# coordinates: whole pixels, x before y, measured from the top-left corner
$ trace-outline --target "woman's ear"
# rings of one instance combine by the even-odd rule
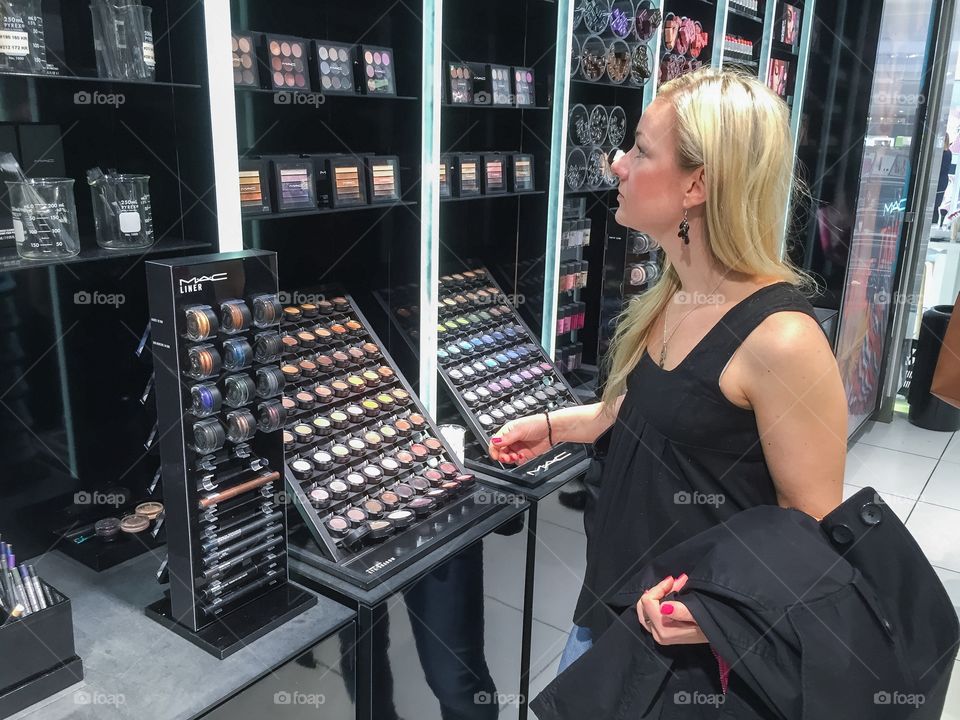
[[[684,206],[688,208],[696,207],[705,204],[707,199],[707,193],[705,183],[705,169],[702,167],[690,172],[688,185],[685,193],[684,202]]]

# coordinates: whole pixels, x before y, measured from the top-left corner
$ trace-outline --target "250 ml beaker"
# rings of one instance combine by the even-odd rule
[[[112,173],[91,184],[91,190],[97,241],[100,246],[111,249],[137,248],[150,246],[154,240],[148,175],[126,174],[116,174]]]
[[[75,200],[73,192],[74,180],[66,178],[37,178],[21,182],[7,182],[17,250],[19,255],[26,259],[52,259],[73,257],[80,252],[80,247]]]

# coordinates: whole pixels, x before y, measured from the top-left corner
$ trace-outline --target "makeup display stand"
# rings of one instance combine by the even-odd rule
[[[351,297],[325,295],[329,300],[286,308],[282,331],[285,348],[283,370],[291,375],[284,400],[287,405],[285,472],[287,489],[319,553],[293,548],[292,555],[363,589],[374,587],[465,530],[498,512],[495,504],[484,503],[485,490],[463,468]]]
[[[315,604],[316,597],[288,584],[286,522],[282,504],[282,376],[277,366],[280,350],[278,327],[283,309],[277,298],[276,256],[269,252],[249,251],[151,262],[147,266],[157,390],[168,545],[169,593],[146,609],[149,616],[221,659],[236,651]]]
[[[469,427],[473,438],[464,457],[468,468],[522,487],[535,487],[562,474],[571,476],[582,473],[590,459],[586,447],[578,444],[564,443],[519,467],[492,462],[487,455],[490,440],[500,426],[511,419],[580,404],[573,390],[550,360],[529,328],[485,267],[475,266],[470,270],[441,278],[439,293],[440,302],[438,368],[447,395],[461,418]],[[401,333],[415,349],[418,342],[419,311],[411,301],[415,296],[415,288],[400,288],[378,295],[385,309],[392,303],[400,303],[392,317]]]

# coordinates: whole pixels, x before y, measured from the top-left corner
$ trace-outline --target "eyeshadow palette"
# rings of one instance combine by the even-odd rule
[[[312,163],[303,159],[291,159],[289,160],[272,160],[273,168],[275,195],[275,212],[287,212],[314,209],[317,207]]]
[[[449,102],[452,104],[473,104],[473,72],[469,63],[459,62],[448,62],[448,71]]]
[[[297,90],[306,91],[310,90],[309,73],[307,66],[308,54],[307,41],[301,38],[280,35],[264,34],[262,46],[270,79],[270,88],[276,90]]]
[[[399,171],[399,159],[394,156],[369,156],[365,158],[368,182],[368,195],[370,204],[398,202],[401,197]]]
[[[287,584],[287,533],[282,480],[284,408],[281,398],[283,377],[277,365],[282,353],[279,326],[283,310],[278,297],[275,252],[250,251],[152,261],[145,264],[151,317],[164,504],[168,549],[169,595],[148,608],[148,615],[222,658],[243,646],[243,635],[263,630],[293,598],[303,596],[302,610],[317,600]],[[246,620],[203,633],[237,610]]]
[[[511,82],[511,69],[506,66],[492,65],[487,65],[487,76],[489,79],[490,91],[493,105],[498,105],[511,106],[515,104],[511,93],[512,89]]]
[[[497,194],[507,192],[506,163],[506,156],[499,153],[488,153],[483,155],[482,161],[483,163],[482,185],[484,194]]]
[[[284,436],[286,483],[312,542],[291,551],[295,557],[366,588],[378,584],[427,551],[498,510],[494,504],[482,502],[484,490],[467,474],[351,299],[323,294],[324,301],[284,308],[281,335],[283,354],[280,369],[285,378],[282,402],[287,411]]]
[[[366,94],[373,94],[396,95],[394,63],[394,56],[392,48],[364,45],[360,47],[362,72],[361,77],[361,87]]]
[[[232,56],[235,85],[239,86],[260,87],[259,66],[256,51],[256,37],[250,33],[232,33]]]
[[[345,207],[367,204],[365,173],[363,163],[353,156],[337,156],[328,159],[328,180],[331,188],[330,199],[332,207]]]
[[[453,187],[455,197],[461,197],[481,196],[481,159],[479,155],[464,153],[454,154],[455,180]]]
[[[439,170],[440,198],[448,198],[452,196],[452,180],[454,175],[453,158],[449,155],[441,155],[440,159]]]
[[[511,192],[529,192],[535,190],[534,180],[533,155],[522,153],[510,154],[510,171],[509,175]]]
[[[536,104],[536,100],[534,84],[534,73],[532,69],[528,68],[512,67],[513,85],[513,92],[516,106],[532,106]]]
[[[266,161],[255,159],[239,158],[239,178],[241,211],[246,214],[254,214],[271,213],[271,205]]]
[[[316,87],[324,93],[337,94],[354,94],[358,91],[355,78],[356,46],[323,40],[315,40],[311,42],[312,50],[311,58]]]
[[[489,460],[486,450],[493,434],[509,420],[579,404],[573,391],[514,308],[505,301],[507,297],[485,268],[477,266],[470,270],[439,278],[438,367],[444,386],[463,420],[473,432],[475,442],[468,447],[465,464],[469,468],[533,487],[574,467],[586,466],[588,459],[586,448],[579,444],[561,443],[544,455],[519,467],[502,466]],[[416,348],[415,338],[419,328],[418,289],[411,286],[391,292],[391,302],[380,304],[392,308],[391,317],[412,348]]]

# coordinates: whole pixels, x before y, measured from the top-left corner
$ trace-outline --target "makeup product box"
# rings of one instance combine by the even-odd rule
[[[534,175],[534,159],[532,154],[520,153],[515,153],[509,156],[510,159],[509,186],[511,192],[530,192],[535,190]]]
[[[470,197],[482,195],[481,184],[481,177],[483,173],[480,155],[465,153],[458,153],[453,155],[454,168],[452,188],[453,195],[457,197]]]
[[[365,168],[362,161],[351,155],[340,155],[327,159],[328,180],[330,187],[330,199],[332,207],[337,208],[364,205],[368,203],[366,188]]]
[[[262,57],[269,79],[268,87],[280,91],[310,91],[310,77],[308,67],[309,52],[307,40],[298,37],[270,34],[263,34],[261,41]]]
[[[485,153],[482,157],[482,189],[484,194],[499,194],[507,192],[507,156],[500,153]]]
[[[512,67],[513,92],[516,106],[534,106],[536,103],[536,98],[534,78],[534,72],[531,68],[516,67]]]
[[[241,211],[245,214],[263,214],[272,212],[268,162],[262,159],[240,158],[239,163],[239,179]]]
[[[447,198],[452,197],[452,188],[454,180],[454,161],[451,155],[440,155],[439,174],[440,198]]]
[[[311,65],[314,83],[314,87],[326,94],[341,94],[352,95],[358,92],[356,72],[357,46],[325,40],[311,40]]]
[[[249,32],[233,32],[232,37],[232,55],[234,82],[235,86],[252,87],[261,87],[262,83],[261,72],[264,67],[258,58],[257,49],[262,43],[261,34]]]
[[[474,100],[473,91],[473,72],[470,64],[461,61],[447,62],[448,74],[448,101],[452,104],[472,104]]]
[[[489,105],[493,104],[493,96],[492,85],[488,73],[488,66],[482,63],[468,62],[462,62],[458,64],[463,68],[463,75],[469,75],[471,85],[472,103],[478,105]]]
[[[366,94],[393,95],[397,94],[395,79],[395,56],[392,48],[363,45],[358,48],[361,71],[361,89]]]
[[[511,70],[510,67],[490,64],[486,66],[489,85],[493,105],[504,106],[511,106],[515,104],[512,95]]]
[[[0,665],[0,717],[8,717],[82,680],[83,676],[82,662],[75,650],[71,601],[54,588],[41,580],[56,601],[54,605],[11,622],[0,629],[0,656],[5,660]]]
[[[399,158],[395,156],[367,156],[365,159],[369,202],[373,204],[399,202],[401,197]]]
[[[332,189],[330,179],[328,163],[329,159],[342,156],[338,154],[323,153],[325,154],[307,154],[302,157],[311,163],[313,170],[317,203],[318,208],[328,208],[332,207]]]
[[[63,147],[63,133],[60,125],[32,124],[22,124],[17,126],[20,151],[21,166],[28,177],[34,178],[47,177],[63,177],[67,175]]]
[[[275,212],[290,212],[315,209],[317,206],[313,166],[310,161],[296,156],[281,156],[270,159],[272,171],[272,185],[274,208]]]

